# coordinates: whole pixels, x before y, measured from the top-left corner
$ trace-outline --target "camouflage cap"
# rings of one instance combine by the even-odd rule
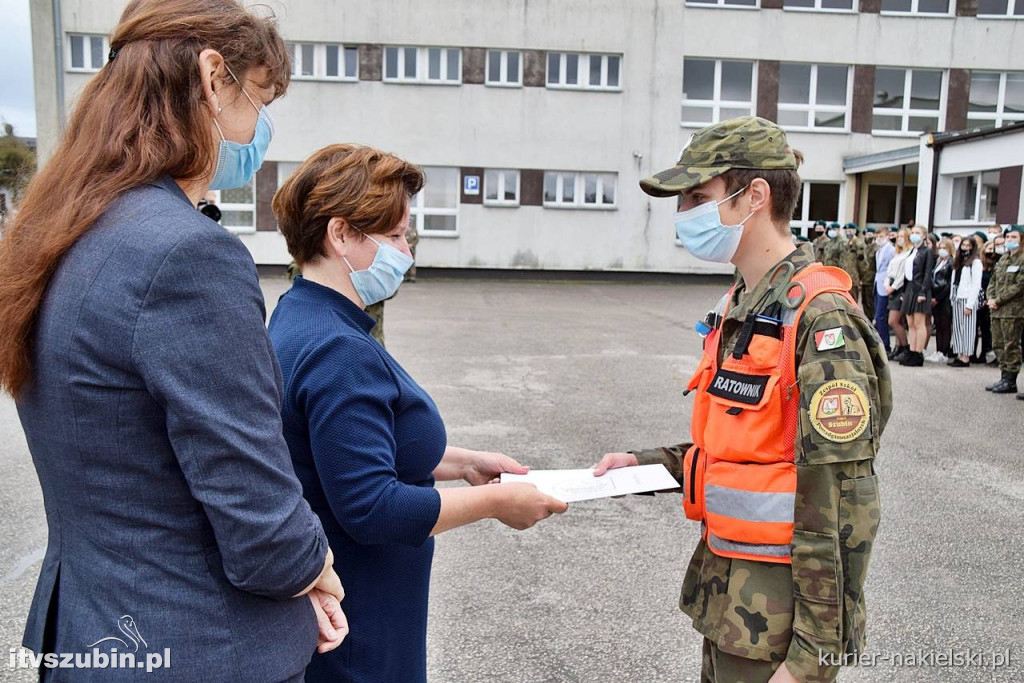
[[[758,117],[748,116],[723,121],[704,128],[693,134],[675,166],[639,181],[644,192],[654,197],[669,197],[703,184],[731,169],[766,170],[796,170],[798,166],[795,156],[788,144],[785,132],[775,123]]]

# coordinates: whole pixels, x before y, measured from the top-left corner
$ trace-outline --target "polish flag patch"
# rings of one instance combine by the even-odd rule
[[[815,333],[816,351],[825,351],[839,349],[845,347],[845,339],[842,327],[838,327],[816,332]]]

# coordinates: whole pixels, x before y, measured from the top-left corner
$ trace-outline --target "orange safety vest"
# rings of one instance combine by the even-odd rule
[[[819,294],[833,292],[850,299],[851,278],[842,270],[813,263],[795,274],[792,279],[805,285],[806,297],[795,313],[776,327],[756,327],[746,352],[738,360],[731,352],[718,367],[721,324],[706,337],[702,359],[686,390],[697,391],[691,422],[692,446],[684,456],[684,475],[688,477],[682,492],[686,517],[702,522],[702,536],[712,552],[723,557],[790,564],[796,489],[795,447],[799,418],[800,392],[797,384],[796,347],[798,326],[806,306]]]

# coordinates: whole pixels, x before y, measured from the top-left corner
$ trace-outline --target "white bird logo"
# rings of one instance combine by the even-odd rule
[[[138,652],[140,642],[148,649],[148,644],[141,636],[135,623],[133,618],[129,615],[124,615],[118,621],[119,630],[134,644],[134,652]],[[97,641],[87,647],[91,648],[102,642],[110,640],[120,642],[126,649],[130,647],[126,641],[116,636],[111,636]]]

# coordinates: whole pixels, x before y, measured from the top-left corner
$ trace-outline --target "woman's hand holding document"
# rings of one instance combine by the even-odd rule
[[[523,474],[501,473],[501,483],[529,483],[534,485],[542,492],[567,503],[630,494],[677,489],[679,484],[662,464],[615,468],[600,473],[594,469],[552,470],[536,470]]]

